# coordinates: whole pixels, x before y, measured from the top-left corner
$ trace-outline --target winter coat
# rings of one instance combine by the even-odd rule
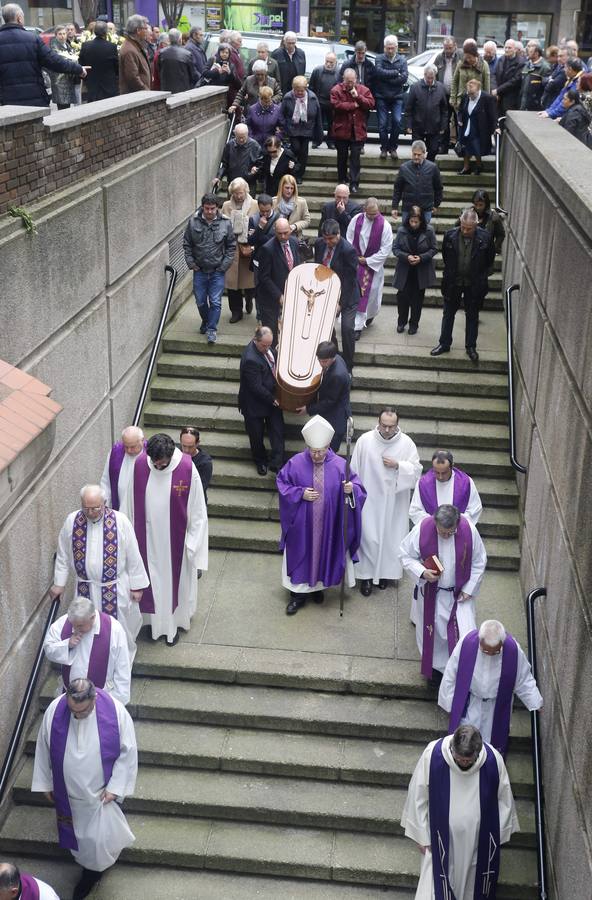
[[[295,236],[301,237],[303,230],[310,225],[310,213],[308,207],[307,202],[302,196],[296,200],[294,210],[289,214],[288,221],[290,225],[295,225]],[[276,197],[273,198],[273,209],[279,211],[279,205]]]
[[[458,111],[458,138],[461,144],[466,144],[471,147],[475,156],[483,156],[491,153],[492,136],[497,126],[497,110],[495,100],[489,94],[482,91],[478,101],[469,117],[468,110],[469,98],[467,93],[462,97]],[[468,138],[464,136],[467,123],[470,118],[470,132]]]
[[[338,83],[338,72],[337,67],[330,71],[326,70],[324,65],[316,67],[312,72],[309,81],[309,88],[317,97],[322,106],[331,106],[331,94],[332,88]]]
[[[250,75],[245,80],[241,88],[236,95],[234,102],[236,106],[248,107],[258,102],[259,98],[260,85],[256,75]],[[279,83],[273,77],[267,76],[264,85],[272,89],[273,93],[272,100],[274,104],[279,104],[282,99],[282,94]]]
[[[124,94],[151,89],[151,69],[145,49],[134,38],[126,37],[120,50],[119,65],[119,81],[120,93]]]
[[[229,72],[222,72],[213,67],[215,62],[221,65],[225,62],[217,54],[209,62],[197,86],[210,85],[228,87],[227,101],[229,108],[233,103],[236,95],[242,83],[232,62],[228,61]]]
[[[590,130],[591,119],[590,114],[582,104],[575,104],[568,110],[564,114],[560,119],[559,124],[575,137],[588,147],[592,149],[592,133]]]
[[[262,150],[259,144],[250,137],[245,144],[239,144],[234,137],[225,144],[222,154],[221,163],[221,170],[218,177],[227,177],[228,183],[240,176],[246,180],[254,180],[250,170],[261,165]]]
[[[44,84],[42,69],[81,76],[84,70],[76,61],[60,55],[51,50],[36,33],[27,31],[24,27],[16,23],[11,23],[0,26],[0,105],[32,106],[37,107],[49,106],[50,100]]]
[[[414,205],[420,206],[421,210],[429,211],[440,206],[443,194],[443,188],[439,169],[436,164],[426,159],[420,166],[411,161],[407,161],[401,165],[395,182],[393,192],[392,209],[397,209],[400,201],[402,200],[402,210],[407,211]]]
[[[195,67],[192,55],[189,50],[177,45],[172,45],[160,51],[158,61],[161,90],[176,93],[192,89],[199,79],[199,75]]]
[[[194,66],[200,77],[207,66],[208,62],[206,53],[202,45],[196,42],[191,38],[184,47],[190,52],[192,56]]]
[[[190,269],[197,267],[205,273],[211,273],[215,271],[225,273],[233,262],[236,245],[236,241],[230,221],[219,214],[211,223],[204,219],[201,206],[189,220],[183,238],[183,246],[186,263]]]
[[[280,84],[283,95],[287,95],[292,89],[292,84],[293,78],[299,75],[304,75],[306,71],[306,58],[305,53],[297,46],[291,59],[285,48],[279,47],[271,55],[277,62],[280,74]]]
[[[369,88],[372,93],[373,89],[373,84],[375,76],[375,65],[367,56],[360,66],[355,59],[355,55],[347,58],[345,62],[341,65],[339,72],[338,80],[343,81],[344,72],[348,69],[352,69],[356,72],[358,83],[363,85]]]
[[[288,149],[284,147],[272,174],[271,172],[271,158],[268,153],[264,154],[259,173],[259,177],[263,180],[264,186],[264,192],[273,197],[277,194],[281,179],[284,175],[289,174],[296,176],[298,171],[298,166],[295,155]]]
[[[475,65],[470,64],[464,61],[460,62],[455,71],[452,82],[450,101],[455,110],[458,110],[460,105],[462,96],[466,93],[466,86],[468,81],[475,79],[480,82],[482,91],[489,93],[490,89],[490,83],[489,68],[487,62],[480,57]]]
[[[546,109],[556,98],[565,84],[566,78],[566,73],[564,68],[561,64],[556,64],[549,75],[545,80],[545,85],[541,102],[541,108]]]
[[[443,85],[437,81],[432,86],[426,83],[424,78],[410,88],[406,103],[406,126],[414,133],[425,135],[435,135],[445,131],[448,119],[448,99]]]
[[[253,272],[250,265],[251,262],[250,257],[243,257],[240,253],[238,239],[232,262],[225,275],[225,286],[227,290],[238,290],[251,289],[255,287]],[[223,216],[230,218],[230,213],[233,207],[230,199],[224,202],[221,211]],[[258,208],[256,200],[252,199],[248,212],[249,218],[258,212]],[[247,230],[241,238],[241,242],[245,244],[249,244],[248,235],[248,227]]]
[[[248,107],[246,115],[246,123],[249,129],[249,135],[263,147],[265,140],[269,137],[275,134],[278,126],[280,113],[280,107],[279,103],[274,103],[269,107],[263,107],[259,101]]]
[[[378,100],[393,101],[402,97],[408,78],[407,62],[404,56],[396,53],[392,60],[383,53],[376,56],[373,89],[374,97]]]
[[[393,245],[393,253],[397,261],[393,283],[394,289],[403,290],[406,284],[409,273],[413,267],[417,275],[418,289],[423,290],[435,286],[437,282],[434,262],[434,258],[438,251],[435,232],[430,225],[418,232],[413,232],[407,224],[398,229]],[[417,266],[411,267],[407,258],[412,253],[409,242],[409,236],[417,234],[417,253],[412,255],[420,255],[421,261]]]
[[[331,135],[334,140],[346,140],[365,141],[367,137],[367,124],[369,112],[375,105],[374,97],[368,88],[360,84],[356,84],[357,98],[353,98],[343,82],[334,86],[331,91],[331,102],[334,112]]]
[[[82,66],[90,66],[85,82],[87,101],[91,102],[119,95],[119,56],[116,45],[104,38],[94,38],[83,43],[80,52],[79,61]]]
[[[577,75],[566,81],[563,87],[552,104],[545,110],[550,118],[554,119],[563,117],[564,109],[562,102],[563,98],[568,91],[572,89],[577,90],[577,86],[581,72],[577,74]]]
[[[517,109],[520,104],[520,94],[522,79],[522,70],[524,66],[524,58],[516,54],[514,58],[503,57],[498,64],[496,74],[497,85],[498,111],[499,116],[504,116],[507,111],[513,109]]]
[[[485,297],[489,289],[487,278],[495,257],[495,247],[488,232],[481,228],[477,227],[473,241],[470,271],[471,291],[474,297]],[[444,264],[441,287],[441,292],[444,297],[449,296],[455,286],[459,257],[459,241],[461,237],[460,227],[449,230],[445,233],[442,245],[442,253]]]
[[[295,123],[292,120],[296,99],[293,91],[289,91],[282,100],[280,114],[280,127],[285,137],[309,138],[315,143],[322,143],[324,136],[321,114],[321,107],[318,99],[312,91],[307,90],[308,99],[307,106],[307,121]]]
[[[53,103],[64,105],[68,105],[74,103],[76,99],[75,84],[79,83],[79,79],[68,73],[52,72],[50,74]],[[67,43],[60,43],[56,38],[52,38],[50,42],[50,49],[65,58],[76,59]]]
[[[280,72],[277,61],[269,54],[266,61],[267,69],[267,75],[271,78],[275,79],[281,85]],[[253,74],[253,66],[258,58],[254,57],[249,62],[247,70],[247,74],[249,75]]]
[[[443,51],[434,58],[433,64],[437,70],[437,76],[436,74],[437,81],[443,84],[446,68],[446,57],[444,51]],[[457,67],[463,59],[463,55],[462,50],[458,49],[453,54],[451,58],[452,62],[452,76],[453,78]]]
[[[541,109],[541,101],[544,89],[544,77],[550,73],[550,65],[542,58],[533,63],[529,60],[522,69],[522,80],[520,98],[520,109],[526,111],[537,111]]]

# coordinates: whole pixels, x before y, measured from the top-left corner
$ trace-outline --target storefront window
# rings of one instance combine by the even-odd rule
[[[309,15],[309,36],[325,38],[333,38],[335,29],[335,5],[334,0],[311,0]],[[345,11],[350,4],[344,3],[343,10]]]
[[[225,4],[224,17],[224,24],[226,28],[243,32],[264,31],[276,31],[283,33],[287,28],[287,4],[261,3],[238,3],[234,2]]]
[[[548,43],[551,27],[552,15],[525,13],[519,13],[513,14],[505,14],[481,13],[477,14],[477,29],[476,40],[481,45],[488,40],[494,40],[499,45],[503,45],[508,38],[519,40],[524,43],[528,40],[533,39],[538,40],[544,48]]]
[[[425,45],[426,49],[437,48],[441,47],[444,38],[453,35],[453,29],[454,13],[451,11],[444,11],[433,9],[427,17],[426,30],[426,41]]]
[[[408,52],[415,34],[416,22],[416,8],[415,4],[406,0],[387,0],[387,4],[384,34],[392,34],[396,35],[399,41],[399,50],[404,53]]]

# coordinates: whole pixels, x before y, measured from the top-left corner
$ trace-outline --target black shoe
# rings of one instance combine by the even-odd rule
[[[205,335],[208,329],[207,323],[203,322],[202,323],[199,330],[199,334]]]
[[[409,326],[408,333],[410,335],[414,335],[417,333],[418,329],[418,327],[416,326]]]
[[[365,323],[366,327],[367,327],[371,326],[374,320],[374,317],[370,317],[372,318],[368,318]]]
[[[317,591],[312,593],[312,598],[315,604],[319,605],[323,603],[325,598],[324,596],[324,592],[322,591]]]
[[[406,325],[397,325],[397,326],[396,330],[398,334],[404,333]]]
[[[472,362],[477,362],[479,359],[479,355],[475,348],[473,347],[469,347],[466,349],[466,353],[469,358]]]
[[[438,689],[441,683],[443,678],[443,674],[439,671],[435,669],[432,669],[432,674],[430,679],[428,679],[428,684],[432,687]]]
[[[245,303],[245,310],[247,314],[251,314],[253,310],[253,299],[251,298],[246,298]]]
[[[296,179],[297,185],[302,185],[303,183],[303,178],[298,178]]]
[[[233,313],[229,321],[231,323],[229,324],[234,324],[242,320],[243,316],[242,312],[240,313]]]
[[[179,637],[180,637],[179,631],[178,630],[172,641],[169,641],[167,637],[166,642],[167,647],[172,647],[176,645],[179,641]]]
[[[310,146],[312,146],[312,149],[319,149],[320,145],[321,146],[319,143],[314,143]]]
[[[267,475],[268,470],[267,465],[263,464],[258,464],[256,468],[257,468],[257,472],[260,476],[264,476]]]
[[[384,590],[387,588],[388,584],[388,580],[386,579],[379,579],[379,583],[378,586],[380,590]]]
[[[458,171],[458,174],[463,176],[467,176],[472,174],[470,169],[467,170],[463,167],[462,169]]]
[[[357,194],[359,189],[357,184],[351,184],[350,187],[350,193],[353,194]]]
[[[365,147],[363,146],[360,151],[360,155],[364,155],[365,153]]]
[[[334,150],[336,146],[334,142],[332,141],[328,141],[326,142],[328,150],[329,149]]]
[[[477,166],[475,169],[475,175],[481,175],[483,170],[481,166]]]
[[[268,470],[273,473],[276,474],[278,473],[281,467],[281,465],[277,465],[271,464],[273,465],[269,465]]]
[[[360,587],[360,591],[363,596],[366,597],[370,596],[372,592],[372,582],[369,578],[361,581]]]
[[[362,332],[361,330],[357,330],[355,331],[354,332],[354,338],[356,342],[360,339]]]
[[[73,900],[82,900],[88,896],[92,890],[95,884],[99,882],[102,877],[103,873],[89,869],[83,868],[81,877],[74,889],[73,896]]]
[[[430,351],[430,355],[435,357],[441,355],[450,351],[450,347],[445,347],[441,344],[439,344]]]
[[[304,597],[301,599],[299,595],[291,594],[290,595],[290,600],[286,608],[286,613],[288,616],[295,615],[300,608],[304,606],[306,602],[306,598]]]

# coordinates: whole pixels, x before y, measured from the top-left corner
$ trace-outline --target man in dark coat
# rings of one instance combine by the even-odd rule
[[[437,70],[432,64],[425,67],[423,79],[412,85],[407,96],[406,109],[406,117],[407,131],[411,133],[413,141],[423,140],[427,148],[427,160],[434,162],[445,133],[448,121],[448,99],[443,84],[436,80]]]
[[[497,126],[497,112],[495,100],[489,93],[481,90],[480,83],[476,79],[472,79],[467,82],[467,92],[462,96],[458,112],[458,131],[459,139],[464,149],[464,163],[460,173],[467,175],[470,171],[470,157],[475,155],[476,161],[475,174],[481,174],[482,168],[482,156],[490,154],[492,146],[492,138]]]
[[[276,60],[279,68],[281,89],[284,96],[292,89],[292,82],[294,78],[299,75],[304,75],[306,71],[306,57],[304,52],[296,46],[297,40],[297,35],[292,31],[288,31],[284,34],[283,45],[271,53],[272,58]]]
[[[326,53],[324,65],[317,66],[311,73],[309,84],[310,89],[317,97],[321,106],[323,125],[326,130],[326,141],[328,149],[334,149],[334,144],[331,134],[333,119],[333,109],[331,99],[331,90],[338,81],[337,58],[333,51]],[[314,147],[318,146],[315,142]]]
[[[182,34],[178,29],[172,28],[168,31],[170,46],[159,53],[158,64],[159,69],[161,90],[176,93],[192,89],[196,84],[200,76],[195,66],[191,52],[181,45]]]
[[[338,184],[335,189],[334,196],[334,201],[330,201],[324,204],[321,209],[321,215],[318,234],[322,235],[322,227],[324,222],[330,219],[337,221],[339,225],[341,236],[346,237],[348,227],[353,217],[363,211],[363,206],[350,199],[350,192],[349,187],[345,184]]]
[[[262,153],[260,145],[253,139],[249,137],[248,128],[245,124],[241,123],[235,126],[233,137],[225,144],[218,173],[213,182],[214,187],[218,186],[222,178],[226,176],[228,183],[239,177],[246,180],[252,192],[255,188],[258,170],[262,163]]]
[[[358,83],[363,85],[368,88],[372,93],[375,69],[375,65],[367,56],[367,44],[363,41],[358,41],[355,45],[355,51],[353,55],[348,57],[341,67],[339,73],[339,81],[343,81],[344,72],[349,68],[353,69],[356,73]]]
[[[317,351],[317,358],[323,370],[323,374],[316,400],[306,406],[295,410],[300,414],[306,413],[310,416],[321,415],[336,430],[330,444],[330,449],[337,453],[347,430],[347,420],[351,413],[350,399],[351,377],[344,361],[338,354],[335,344],[330,341],[320,342]]]
[[[207,56],[203,46],[204,33],[202,27],[195,26],[190,29],[189,38],[185,48],[191,53],[196,71],[198,72],[199,76],[203,73],[207,66],[208,62]]]
[[[491,91],[492,96],[497,97],[498,107],[498,116],[504,116],[508,110],[520,108],[520,96],[522,81],[522,69],[524,65],[524,58],[518,54],[515,41],[509,38],[504,44],[504,56],[497,65],[496,74],[497,87]]]
[[[243,352],[240,365],[240,385],[238,399],[238,407],[244,418],[245,429],[249,438],[252,457],[259,475],[264,476],[268,470],[268,457],[263,438],[266,427],[271,446],[270,471],[277,473],[283,464],[284,446],[284,427],[283,414],[275,395],[276,381],[275,377],[276,355],[272,349],[273,333],[269,327],[260,326],[256,330],[253,338]]]
[[[32,106],[37,107],[49,106],[50,98],[45,88],[42,71],[44,68],[85,78],[87,71],[76,61],[62,56],[50,49],[36,33],[25,30],[23,9],[16,4],[10,3],[2,7],[5,25],[0,26],[0,105]]]
[[[478,226],[478,216],[474,209],[465,209],[460,218],[460,226],[446,232],[443,241],[442,250],[444,269],[441,288],[444,301],[444,306],[441,333],[438,345],[431,350],[431,356],[437,356],[450,351],[455,314],[464,302],[466,323],[465,332],[465,342],[466,352],[472,362],[477,362],[479,358],[476,348],[479,322],[479,310],[488,291],[488,273],[495,257],[495,246],[488,232]]]
[[[275,223],[280,216],[279,212],[273,209],[273,198],[269,195],[264,193],[259,195],[257,199],[258,207],[258,212],[249,218],[248,229],[248,242],[253,248],[250,265],[254,274],[257,321],[261,321],[261,315],[258,304],[257,293],[257,288],[259,276],[259,258],[261,248],[274,237],[274,231]]]
[[[403,96],[408,77],[407,63],[404,56],[398,52],[398,38],[394,35],[387,35],[384,40],[384,53],[376,55],[375,68],[372,92],[376,100],[380,145],[380,157],[385,160],[388,152],[394,160],[398,155],[397,151],[399,139],[401,117],[403,109]]]
[[[300,263],[300,257],[297,239],[291,235],[291,228],[287,219],[281,217],[276,220],[274,228],[275,236],[261,247],[259,254],[259,267],[257,283],[257,302],[261,317],[262,324],[268,326],[273,332],[273,346],[277,346],[278,330],[278,320],[280,315],[285,283],[292,268]]]
[[[358,266],[358,255],[353,247],[340,233],[339,224],[334,220],[326,220],[322,226],[322,236],[316,239],[314,250],[316,262],[331,268],[339,276],[341,283],[341,292],[340,297],[342,356],[349,372],[353,370],[355,346],[355,338],[354,329],[356,312],[360,298],[360,290],[357,276]]]
[[[440,173],[436,164],[426,159],[426,145],[422,140],[413,141],[411,149],[413,158],[400,166],[397,178],[394,184],[392,206],[392,216],[395,220],[398,216],[398,206],[402,201],[403,222],[407,219],[409,209],[413,206],[419,206],[424,213],[426,223],[430,222],[433,213],[440,205],[443,195],[443,188]]]
[[[92,102],[113,97],[119,94],[118,74],[119,70],[119,58],[116,45],[107,39],[108,27],[106,22],[97,21],[95,26],[94,39],[86,41],[82,44],[79,56],[80,64],[89,68],[86,83],[86,94],[88,102]]]

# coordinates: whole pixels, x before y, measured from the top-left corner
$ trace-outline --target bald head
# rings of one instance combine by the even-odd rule
[[[121,438],[124,448],[126,454],[132,456],[136,456],[143,451],[144,434],[141,428],[134,426],[128,426],[122,430]]]
[[[285,218],[278,218],[275,223],[274,228],[276,238],[281,242],[284,243],[288,241],[291,233],[291,227],[289,221]]]
[[[104,513],[106,497],[105,492],[99,484],[87,484],[82,487],[80,494],[82,509],[87,519],[92,522],[101,519]]]

